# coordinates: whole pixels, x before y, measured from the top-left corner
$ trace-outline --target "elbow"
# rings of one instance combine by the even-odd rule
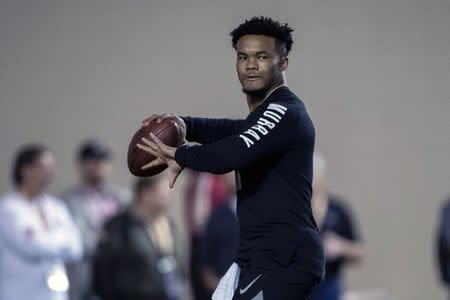
[[[239,170],[244,168],[250,164],[250,160],[246,156],[230,153],[226,153],[222,151],[218,151],[214,156],[214,161],[211,165],[213,169],[209,172],[220,175],[236,170]]]
[[[63,260],[66,262],[76,262],[81,260],[84,252],[81,246],[76,245],[72,245],[69,249],[68,247],[64,252],[63,250]]]
[[[231,171],[235,169],[233,164],[232,158],[228,155],[224,153],[216,153],[208,155],[208,161],[205,161],[203,157],[199,159],[191,160],[187,162],[186,166],[194,170],[203,172],[207,172],[220,175]]]
[[[359,243],[355,243],[353,246],[353,250],[351,254],[348,258],[349,263],[354,264],[352,265],[357,265],[361,264],[364,258],[365,254],[365,248],[363,244]]]

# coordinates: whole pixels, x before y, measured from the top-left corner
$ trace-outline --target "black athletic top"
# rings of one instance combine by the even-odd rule
[[[315,136],[314,127],[301,100],[292,93],[288,88],[283,86],[277,89],[244,120],[193,118],[187,117],[183,118],[187,127],[187,140],[200,143],[203,145],[183,146],[177,149],[175,159],[183,167],[187,167],[195,170],[216,173],[223,173],[235,170],[238,188],[237,195],[237,212],[239,221],[240,243],[236,261],[244,272],[254,269],[265,270],[280,266],[288,266],[295,255],[301,262],[302,270],[297,270],[302,274],[322,276],[324,267],[324,257],[319,233],[313,217],[310,204],[312,193],[312,166]]]
[[[446,285],[450,288],[450,197],[443,205],[441,210],[441,214],[439,224],[437,240],[437,249],[439,269],[441,278]]]
[[[320,230],[323,235],[328,232],[332,232],[345,239],[355,242],[360,242],[361,240],[358,228],[350,209],[340,198],[334,195],[328,195],[328,204],[327,211]],[[332,260],[327,260],[326,265],[326,276],[325,280],[342,276],[341,275],[342,269],[346,261],[345,257],[338,257]]]

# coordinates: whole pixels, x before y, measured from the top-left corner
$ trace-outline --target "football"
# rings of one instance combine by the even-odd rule
[[[134,175],[140,177],[147,177],[157,175],[166,169],[168,165],[161,165],[143,170],[142,167],[155,159],[153,155],[137,147],[138,143],[143,144],[141,139],[144,137],[150,140],[150,133],[152,133],[160,139],[165,144],[172,147],[179,147],[183,142],[181,128],[175,120],[171,119],[164,119],[158,124],[156,119],[145,126],[142,126],[133,136],[130,142],[128,149],[127,161],[130,172]]]

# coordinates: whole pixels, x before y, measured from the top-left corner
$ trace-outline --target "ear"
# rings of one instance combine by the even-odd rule
[[[280,67],[281,71],[286,71],[287,67],[288,67],[289,59],[287,56],[282,56],[280,60]]]

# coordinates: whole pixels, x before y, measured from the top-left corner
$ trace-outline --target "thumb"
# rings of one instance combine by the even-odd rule
[[[172,189],[178,177],[181,172],[182,171],[171,171],[170,177],[169,180],[169,187]]]

